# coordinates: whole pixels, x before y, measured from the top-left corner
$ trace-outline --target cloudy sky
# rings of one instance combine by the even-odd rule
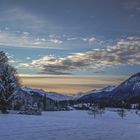
[[[64,74],[81,75],[108,74],[130,74],[139,71],[140,65],[140,0],[106,0],[106,2],[99,0],[29,0],[0,0],[0,45],[1,49],[7,52],[10,58],[10,62],[17,68],[19,73],[24,74],[52,74],[57,75]]]
[[[0,0],[0,49],[6,52],[9,58],[10,63],[17,68],[19,74],[38,75],[42,74],[49,75],[70,75],[75,76],[80,75],[85,76],[104,75],[102,76],[130,75],[134,73],[139,72],[140,68],[140,0],[105,0],[107,1],[99,0]]]

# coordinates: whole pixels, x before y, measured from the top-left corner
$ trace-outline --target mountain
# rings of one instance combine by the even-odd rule
[[[22,88],[22,89],[24,93],[32,95],[42,96],[46,96],[46,97],[55,101],[62,101],[71,100],[74,99],[70,96],[64,95],[54,92],[46,92],[40,89],[33,89],[25,87]]]
[[[51,100],[60,101],[64,101],[73,100],[73,97],[71,96],[63,95],[59,93],[53,92],[46,92],[46,95],[47,97],[53,99]]]
[[[113,86],[108,86],[100,90],[94,91],[90,91],[87,93],[86,93],[82,96],[78,98],[77,97],[77,101],[84,102],[89,102],[93,101],[97,100],[95,101],[103,100],[107,100],[112,97],[112,91],[117,87]]]
[[[94,92],[92,92],[83,96],[78,99],[77,100],[77,101],[84,102],[96,101],[100,102],[105,101],[131,101],[136,102],[140,97],[140,73],[139,73],[132,75],[130,78],[123,82],[118,86],[114,87],[116,86],[109,86],[101,90]]]
[[[113,99],[124,100],[134,100],[132,99],[140,97],[140,73],[138,73],[133,75],[132,75],[129,79],[120,84],[118,87],[113,90]]]

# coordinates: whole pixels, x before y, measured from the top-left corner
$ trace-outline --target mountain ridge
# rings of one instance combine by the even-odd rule
[[[100,101],[100,102],[103,101],[112,101],[110,100],[119,101],[123,101],[123,100],[127,101],[131,101],[133,98],[140,97],[140,72],[138,73],[137,73],[131,76],[126,80],[122,82],[122,83],[115,87],[116,86],[109,86],[111,90],[105,90],[108,88],[104,88],[98,91],[94,92],[93,92],[89,94],[84,95],[78,99],[78,101],[83,102]]]
[[[51,99],[55,101],[61,101],[72,100],[73,97],[69,96],[54,92],[48,92],[41,89],[34,89],[26,87],[22,87],[23,92],[29,94],[35,94],[41,96],[46,96],[46,97]]]

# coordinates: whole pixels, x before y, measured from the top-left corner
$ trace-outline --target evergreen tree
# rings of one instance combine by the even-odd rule
[[[13,67],[8,64],[8,58],[5,54],[4,52],[0,52],[0,108],[2,112],[2,113],[6,113],[7,111],[8,105],[13,96],[13,95],[17,94],[20,88],[20,87],[17,76],[16,75],[16,71]]]

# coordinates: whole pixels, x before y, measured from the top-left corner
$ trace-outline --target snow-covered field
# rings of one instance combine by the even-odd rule
[[[19,115],[13,114],[0,114],[0,140],[131,140],[131,139],[135,140],[139,140],[140,138],[140,119],[139,115],[135,114],[135,111],[133,111],[127,112],[127,116],[126,117],[122,119],[116,112],[108,110],[104,114],[96,116],[95,118],[86,111],[80,111],[48,112],[43,112],[42,116]]]

